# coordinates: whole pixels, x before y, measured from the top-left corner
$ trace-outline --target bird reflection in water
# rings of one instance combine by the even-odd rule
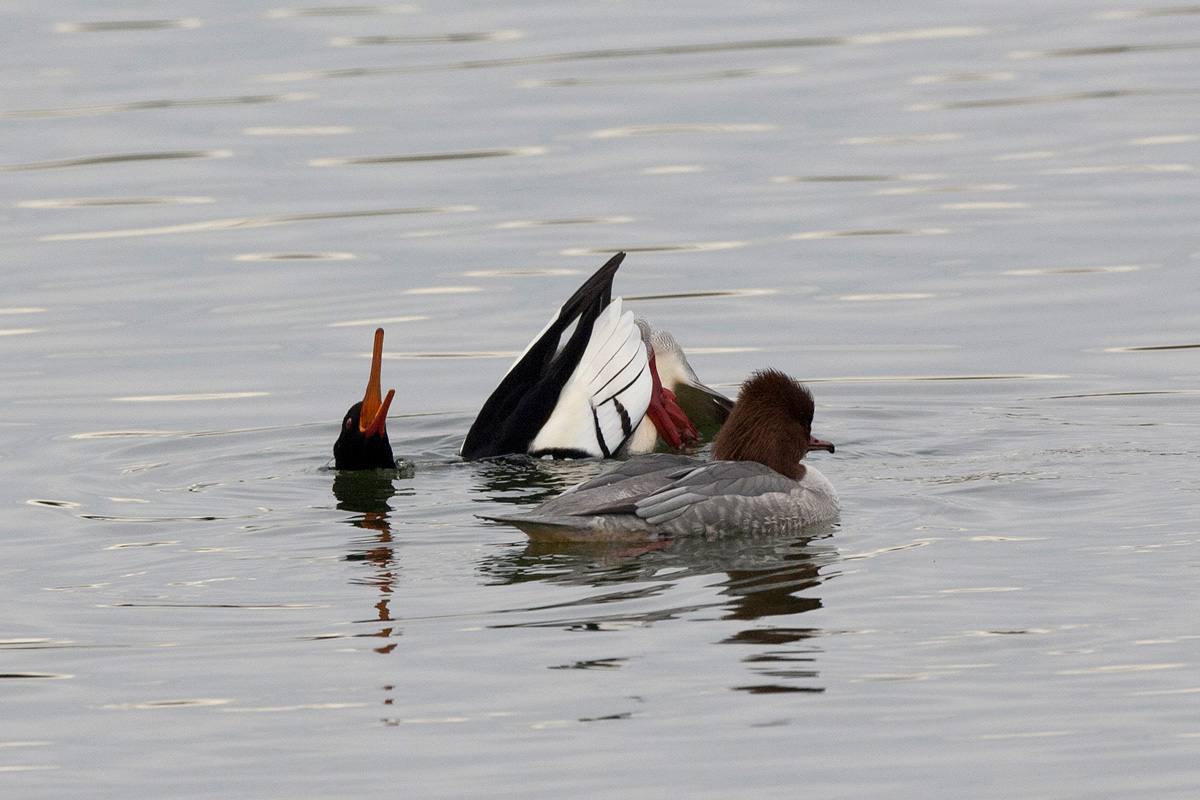
[[[482,562],[480,571],[503,585],[538,580],[568,585],[597,587],[603,591],[587,600],[576,597],[562,604],[563,618],[515,624],[583,630],[601,630],[614,624],[653,623],[708,608],[723,609],[722,619],[750,622],[771,619],[775,625],[751,625],[717,643],[749,646],[752,651],[741,659],[757,680],[730,688],[751,693],[820,692],[825,689],[811,685],[820,676],[814,664],[819,650],[808,641],[826,633],[818,628],[777,623],[822,607],[821,600],[811,594],[828,576],[821,573],[838,560],[830,539],[834,524],[810,527],[800,535],[762,536],[684,537],[659,543],[654,549],[621,543],[529,543],[522,549]],[[673,585],[689,578],[722,575],[723,579],[709,584],[716,596],[711,603],[671,606]],[[619,608],[626,601],[637,601],[640,611],[624,615]],[[647,611],[643,607],[648,597],[660,598],[660,607]],[[613,591],[620,584],[637,584],[626,591]],[[543,612],[554,606],[539,606]]]
[[[357,540],[355,544],[366,545],[365,549],[350,552],[345,559],[349,561],[365,561],[374,567],[373,575],[356,582],[379,588],[380,598],[375,607],[377,614],[376,621],[384,625],[378,632],[370,635],[385,639],[400,635],[400,631],[395,627],[389,605],[398,577],[398,573],[389,521],[390,499],[398,493],[392,480],[397,477],[411,477],[411,470],[387,470],[340,471],[334,476],[333,489],[339,510],[354,512],[358,515],[346,520],[351,525],[369,532],[370,538]],[[395,642],[374,649],[380,653],[389,653],[395,648]]]
[[[516,454],[474,463],[476,484],[471,493],[481,495],[479,502],[523,505],[538,504],[559,495],[572,486],[609,469],[611,465],[597,459],[544,459],[531,457],[524,454]]]

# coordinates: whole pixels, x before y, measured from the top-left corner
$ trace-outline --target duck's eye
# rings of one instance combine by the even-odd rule
[[[348,417],[344,421],[344,426],[343,424],[344,429],[349,430],[351,427],[353,420]]]

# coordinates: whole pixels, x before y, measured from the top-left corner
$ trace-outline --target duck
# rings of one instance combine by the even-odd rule
[[[631,458],[612,470],[579,484],[525,514],[480,516],[518,527],[534,541],[563,542],[653,542],[688,535],[783,534],[837,518],[840,506],[835,488],[820,471],[802,461],[811,450],[835,451],[834,444],[811,435],[815,404],[811,391],[781,371],[766,369],[755,373],[745,382],[727,420],[714,439],[711,462],[675,453],[653,453]]]
[[[661,438],[667,447],[679,450],[702,438],[695,421],[716,428],[727,418],[733,401],[700,382],[675,339],[625,309],[622,298],[612,296],[613,279],[626,254],[622,251],[613,256],[578,288],[520,355],[480,409],[460,448],[460,455],[468,461],[523,455],[538,458],[607,458],[652,452]],[[570,327],[574,326],[565,343],[559,344]]]
[[[395,469],[396,463],[386,429],[386,417],[395,393],[395,389],[389,389],[385,398],[381,396],[381,369],[383,349],[384,329],[378,328],[375,332],[369,380],[363,400],[351,406],[344,416],[338,438],[333,447],[335,470],[348,470]]]

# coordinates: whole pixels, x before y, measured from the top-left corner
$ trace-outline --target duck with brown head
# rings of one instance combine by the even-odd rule
[[[381,398],[381,366],[384,330],[376,329],[370,375],[364,399],[351,407],[344,416],[339,435],[333,449],[336,470],[395,469],[396,463],[386,431],[386,417],[395,392],[390,389],[385,398]]]
[[[835,450],[831,443],[812,437],[813,398],[806,388],[781,372],[766,369],[749,378],[714,444],[712,462],[671,454],[651,454],[633,458],[614,470],[580,484],[524,515],[484,517],[515,525],[537,541],[644,541],[690,534],[717,535],[789,532],[837,517],[839,506],[836,491],[821,472],[800,462],[811,449]]]
[[[810,449],[821,449],[834,453],[834,444],[812,437],[811,430],[816,405],[809,390],[782,372],[768,369],[757,373],[747,382],[723,429],[718,433],[713,445],[713,459],[717,461],[756,461],[794,480],[801,480],[807,468],[800,462]]]

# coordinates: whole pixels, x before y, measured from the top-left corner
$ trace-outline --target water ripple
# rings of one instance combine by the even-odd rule
[[[83,33],[116,32],[161,30],[182,29],[193,29],[201,27],[202,21],[196,18],[182,18],[178,19],[148,20],[128,20],[85,22],[62,22],[54,24],[54,31],[58,33]]]
[[[854,376],[815,378],[805,378],[805,383],[837,383],[878,382],[973,381],[1008,380],[1061,380],[1071,376],[1063,374],[976,374],[972,375],[877,376]]]
[[[896,181],[924,181],[941,179],[946,176],[933,173],[916,173],[912,174],[846,174],[781,176],[773,177],[771,181],[777,183],[797,182],[802,183],[812,183],[871,182]]]
[[[940,110],[953,110],[1030,105],[1085,100],[1187,94],[1196,94],[1198,90],[1176,90],[1132,89],[1130,90],[1103,90],[1024,97],[914,104],[906,106],[907,110],[917,112]]]
[[[357,257],[353,253],[341,252],[290,252],[288,253],[248,253],[235,255],[232,260],[239,262],[297,261],[336,261],[353,260]]]
[[[1016,184],[965,184],[961,185],[948,185],[926,186],[896,187],[880,189],[873,193],[879,195],[900,195],[938,193],[974,192],[993,191],[1006,191],[1016,189]]]
[[[726,297],[737,296],[742,297],[774,295],[778,293],[778,289],[759,288],[755,289],[738,289],[685,292],[647,295],[635,295],[623,296],[624,301],[641,301],[667,299],[685,299],[715,297]],[[747,352],[758,348],[708,348],[708,352]],[[689,348],[688,353],[698,353],[698,348]]]
[[[242,130],[243,135],[252,136],[310,136],[341,135],[353,133],[354,129],[349,126],[260,126],[256,127],[249,127]]]
[[[1141,346],[1128,346],[1107,348],[1104,352],[1134,352],[1157,351],[1170,351],[1200,349],[1200,343],[1187,343],[1185,344],[1151,345]]]
[[[230,703],[232,699],[218,698],[189,698],[185,699],[177,699],[137,702],[137,703],[108,704],[98,707],[107,710],[137,710],[188,707],[208,707],[222,705]]]
[[[432,207],[304,214],[273,217],[251,217],[210,220],[201,222],[148,228],[47,235],[39,238],[39,241],[70,241],[119,238],[201,232],[239,228],[252,228],[300,222],[353,218],[431,213],[448,213],[474,211],[475,206],[447,206],[443,207]]]
[[[869,302],[903,300],[914,300],[929,299],[937,296],[931,293],[871,293],[869,294],[861,294],[843,295],[837,298],[844,301],[859,302]]]
[[[1152,8],[1107,11],[1096,14],[1094,18],[1098,20],[1117,20],[1164,16],[1200,14],[1200,6],[1178,6],[1174,7]]]
[[[481,277],[485,278],[496,277],[534,277],[579,275],[582,271],[575,269],[543,268],[545,269],[515,269],[473,270],[463,273],[467,277]]]
[[[987,33],[987,28],[973,26],[916,29],[857,35],[757,40],[632,48],[600,49],[507,58],[477,60],[440,64],[393,67],[369,67],[263,75],[259,80],[266,82],[280,82],[315,79],[346,78],[426,72],[521,66],[575,61],[755,50],[848,45],[870,45],[930,39],[978,36]]]
[[[778,130],[779,126],[772,124],[753,123],[731,124],[709,123],[700,123],[696,124],[669,124],[634,126],[597,130],[587,136],[594,139],[612,138],[647,135],[701,133],[752,133]]]
[[[560,255],[573,256],[611,255],[618,252],[635,253],[662,252],[693,252],[732,249],[744,246],[746,242],[734,241],[722,241],[718,242],[689,243],[670,245],[634,247],[608,248],[570,248],[560,251]]]
[[[614,216],[610,217],[591,217],[557,218],[526,220],[516,220],[497,224],[493,226],[496,230],[513,229],[520,229],[544,226],[613,223],[625,223],[634,221],[634,217],[622,216]]]
[[[21,208],[52,209],[82,208],[115,206],[207,204],[215,202],[215,198],[203,196],[168,196],[148,197],[105,197],[61,198],[19,201],[16,205]]]
[[[1186,143],[1194,142],[1200,139],[1200,135],[1190,134],[1171,134],[1138,138],[1129,141],[1128,144],[1135,146],[1151,146]]]
[[[521,88],[550,88],[585,86],[605,86],[618,85],[692,82],[797,74],[803,71],[802,67],[790,65],[756,68],[729,69],[709,72],[668,75],[654,75],[590,78],[531,79],[518,82],[517,86]]]
[[[433,35],[400,36],[380,35],[345,37],[335,37],[330,40],[330,46],[346,46],[412,45],[454,43],[465,43],[485,41],[506,41],[524,38],[524,32],[516,29],[457,33]]]
[[[398,316],[381,318],[348,320],[329,323],[325,326],[330,328],[351,327],[378,327],[385,324],[400,323],[426,320],[430,317],[421,315],[411,315],[407,316]]]
[[[1044,399],[1055,400],[1108,398],[1121,398],[1149,396],[1193,395],[1200,394],[1200,389],[1183,389],[1177,390],[1171,389],[1169,390],[1153,390],[1131,391],[1105,392],[1050,396]]]
[[[1189,164],[1181,164],[1170,163],[1166,164],[1128,164],[1104,165],[1057,168],[1042,170],[1040,174],[1047,175],[1088,175],[1108,173],[1169,173],[1194,172],[1194,167]]]
[[[244,392],[202,393],[130,396],[110,398],[114,402],[187,402],[201,400],[243,399],[247,398],[267,396],[272,393],[264,391],[246,391]]]
[[[529,156],[542,155],[548,152],[548,148],[537,146],[510,147],[452,152],[382,156],[321,158],[310,160],[309,165],[314,167],[421,162],[489,158],[515,156]]]
[[[1016,79],[1016,73],[1008,72],[991,72],[987,73],[963,73],[939,75],[925,75],[912,78],[907,82],[911,85],[924,85],[954,82],[968,82],[1007,81]]]
[[[278,19],[303,17],[361,16],[387,14],[407,14],[418,13],[420,9],[419,5],[409,4],[398,4],[394,5],[360,5],[287,8],[274,9],[266,13],[265,17],[269,19]]]
[[[233,156],[232,150],[197,150],[195,151],[168,151],[149,153],[135,153],[94,156],[0,165],[0,172],[8,172],[120,163],[136,161],[146,161],[201,158],[223,158]]]
[[[1107,55],[1146,52],[1155,52],[1179,50],[1187,50],[1200,48],[1200,42],[1172,42],[1166,43],[1127,45],[1114,45],[1044,50],[1014,51],[1009,53],[1008,57],[1012,59],[1023,59]]]
[[[460,351],[458,352],[388,352],[383,355],[383,359],[478,359],[501,358],[513,358],[520,355],[520,351]]]
[[[920,228],[916,229],[879,229],[845,230],[813,231],[794,234],[787,238],[793,240],[807,240],[870,236],[913,235],[939,235],[951,233],[950,229],[940,228]]]
[[[312,99],[315,95],[308,93],[283,93],[209,98],[151,100],[117,104],[36,109],[0,110],[0,119],[37,119],[101,115],[121,112],[169,108],[182,108],[209,107],[235,105],[250,105],[281,102],[289,102]]]
[[[901,144],[941,142],[962,139],[963,134],[952,132],[939,133],[879,136],[868,136],[848,137],[839,140],[839,144],[848,145]]]
[[[29,672],[11,672],[9,673],[0,673],[0,679],[66,679],[73,678],[75,675],[67,674]]]
[[[938,206],[943,210],[1002,210],[1025,209],[1033,206],[1030,203],[1018,201],[975,201],[971,202],[944,203]]]
[[[1064,275],[1085,274],[1105,274],[1131,272],[1142,270],[1141,266],[1131,265],[1116,265],[1112,266],[1083,267],[1071,268],[1051,268],[1006,270],[1002,274],[1016,276]]]

